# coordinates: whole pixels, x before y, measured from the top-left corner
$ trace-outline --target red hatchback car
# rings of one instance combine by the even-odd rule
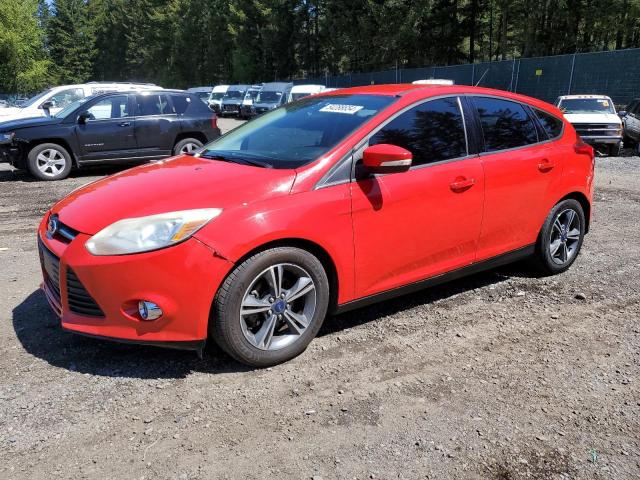
[[[501,91],[462,86],[384,85],[340,90],[288,104],[243,125],[194,153],[131,169],[84,186],[56,204],[45,216],[37,232],[46,296],[67,330],[101,338],[200,350],[209,336],[236,360],[255,366],[271,366],[300,354],[317,333],[328,312],[340,312],[530,256],[549,275],[566,270],[576,259],[590,222],[595,157],[556,107],[534,99]]]

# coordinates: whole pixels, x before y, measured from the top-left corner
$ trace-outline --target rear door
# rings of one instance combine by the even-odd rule
[[[470,96],[471,103],[475,106],[483,145],[481,157],[485,175],[485,193],[484,216],[478,248],[478,260],[486,259],[524,247],[535,244],[539,230],[548,213],[549,201],[554,186],[561,178],[562,161],[561,154],[537,126],[532,110],[526,105],[499,97],[481,96]]]
[[[356,284],[356,297],[363,297],[405,285],[471,264],[474,260],[482,218],[484,183],[481,162],[477,155],[468,151],[464,118],[458,97],[446,97],[426,101],[398,115],[372,135],[369,140],[368,145],[384,143],[400,146],[413,152],[413,166],[408,172],[383,175],[363,176],[351,184],[352,191]]]
[[[135,134],[138,149],[137,156],[144,158],[156,158],[171,155],[174,144],[180,129],[180,121],[167,93],[150,93],[142,92],[135,94],[136,111]]]
[[[136,143],[134,133],[134,118],[132,114],[133,108],[130,96],[126,94],[114,94],[107,97],[103,97],[89,104],[86,110],[89,114],[89,118],[84,125],[76,124],[76,135],[80,151],[80,161],[112,160],[136,156]]]

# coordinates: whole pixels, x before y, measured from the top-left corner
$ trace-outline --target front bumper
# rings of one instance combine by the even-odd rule
[[[15,165],[18,161],[19,155],[19,148],[11,143],[6,143],[4,144],[0,144],[0,163],[10,163]]]
[[[581,134],[581,139],[585,142],[589,144],[599,144],[616,145],[622,143],[622,136],[616,136],[615,137],[609,136],[582,136]]]
[[[169,248],[138,254],[115,256],[93,256],[83,247],[89,235],[79,233],[72,240],[56,236],[48,239],[46,231],[47,214],[39,227],[38,236],[42,262],[44,278],[42,288],[51,306],[60,318],[63,329],[76,333],[119,341],[200,350],[206,340],[211,306],[216,290],[233,264],[218,256],[211,248],[193,238]],[[138,300],[146,300],[159,304],[164,314],[155,321],[145,321],[140,318],[136,307]],[[51,273],[51,262],[56,263],[55,272]],[[78,290],[86,295],[78,297]]]

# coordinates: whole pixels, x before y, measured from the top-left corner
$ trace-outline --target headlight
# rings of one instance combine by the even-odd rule
[[[0,143],[10,143],[15,135],[15,132],[10,132],[6,133],[0,133]]]
[[[145,252],[159,249],[173,245],[188,239],[201,228],[221,213],[223,209],[215,208],[208,208],[173,212],[137,218],[131,218],[118,221],[103,229],[88,240],[85,246],[92,255],[118,255]]]

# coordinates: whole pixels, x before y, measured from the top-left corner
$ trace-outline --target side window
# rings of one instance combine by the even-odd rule
[[[495,98],[485,97],[474,97],[473,100],[479,115],[485,144],[485,151],[489,152],[523,146],[536,143],[538,139],[535,125],[523,107],[517,102]]]
[[[138,115],[142,116],[155,115],[166,115],[175,113],[173,110],[166,94],[153,94],[145,95],[137,94],[136,98],[138,110]]]
[[[536,109],[534,109],[536,115],[539,119],[540,123],[550,139],[554,139],[560,136],[562,132],[563,128],[563,122],[556,117],[546,112]]]
[[[428,101],[411,109],[395,118],[370,138],[369,145],[385,143],[402,147],[412,152],[414,166],[426,164],[466,156],[467,149],[463,117],[456,97]]]
[[[87,110],[90,116],[90,120],[99,120],[123,118],[130,116],[127,95],[120,95],[106,98],[99,101],[93,105]]]
[[[61,91],[52,96],[50,100],[53,104],[53,108],[64,108],[74,102],[84,97],[84,93],[83,89],[79,88],[69,89]]]
[[[170,96],[174,106],[175,113],[180,114],[184,114],[188,108],[191,102],[191,97],[184,95],[174,94]]]

